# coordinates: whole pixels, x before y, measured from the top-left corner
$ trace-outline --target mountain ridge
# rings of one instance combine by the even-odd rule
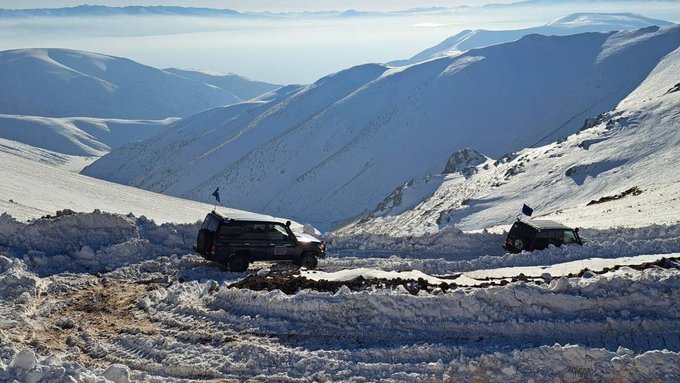
[[[591,224],[629,226],[633,219],[638,225],[653,224],[675,224],[678,218],[671,213],[680,199],[680,173],[674,165],[673,154],[680,144],[676,132],[680,125],[680,117],[676,112],[680,106],[680,94],[673,92],[680,80],[680,47],[664,57],[645,80],[612,110],[586,121],[578,133],[542,147],[522,150],[491,163],[480,164],[469,179],[462,174],[440,175],[413,181],[394,191],[386,204],[380,204],[369,214],[339,230],[340,234],[380,234],[394,236],[406,236],[437,232],[452,225],[465,230],[506,228],[519,216],[523,203],[534,207],[534,216],[558,220],[573,226],[580,226],[584,220]]]
[[[3,85],[0,89],[0,113],[14,115],[37,115],[49,117],[85,117],[131,119],[163,119],[169,117],[184,117],[213,107],[241,102],[240,98],[223,88],[161,70],[126,58],[83,51],[55,48],[32,48],[0,51],[0,81]],[[246,81],[242,81],[240,87],[245,88]]]
[[[455,55],[467,50],[514,41],[524,36],[532,34],[560,36],[588,32],[605,32],[636,29],[651,26],[667,26],[673,24],[667,21],[654,19],[631,13],[583,13],[575,13],[556,19],[541,26],[515,30],[487,30],[483,29],[471,30],[467,29],[446,39],[433,47],[428,48],[405,60],[395,60],[387,64],[398,66],[409,65],[420,62],[449,55]]]

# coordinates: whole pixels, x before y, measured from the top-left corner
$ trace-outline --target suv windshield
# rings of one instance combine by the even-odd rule
[[[285,228],[281,225],[276,224],[271,226],[270,225],[269,234],[269,238],[270,240],[281,241],[289,240],[289,236],[288,233]]]
[[[577,241],[575,234],[571,231],[564,231],[564,234],[563,241],[565,244],[570,243],[576,243]]]

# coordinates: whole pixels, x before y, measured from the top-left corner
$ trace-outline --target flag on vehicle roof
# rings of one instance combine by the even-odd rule
[[[522,210],[522,212],[524,215],[531,216],[533,212],[533,209],[528,206],[529,205],[524,204]]]
[[[219,191],[219,187],[217,187],[215,191],[212,194],[212,196],[214,196],[218,203],[221,203],[220,198]]]

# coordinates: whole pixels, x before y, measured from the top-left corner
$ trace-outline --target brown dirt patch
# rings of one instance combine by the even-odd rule
[[[371,279],[366,279],[360,276],[348,281],[340,281],[312,280],[298,275],[294,273],[282,273],[280,274],[271,274],[263,276],[252,275],[240,281],[230,285],[229,287],[241,288],[245,288],[258,291],[269,291],[278,289],[286,294],[290,295],[294,294],[303,289],[310,289],[322,292],[336,293],[341,287],[346,286],[352,291],[361,291],[372,287],[383,288],[393,288],[401,286],[414,295],[423,290],[430,292],[437,288],[439,288],[444,291],[457,288],[456,283],[443,283],[434,285],[421,278],[416,280],[396,278],[397,279],[385,279],[381,278]]]
[[[103,359],[106,355],[91,345],[100,343],[97,339],[110,339],[121,334],[156,334],[158,330],[145,311],[137,307],[137,302],[154,286],[137,283],[126,283],[94,277],[85,277],[87,280],[84,287],[57,294],[41,294],[36,303],[36,312],[33,316],[34,323],[29,333],[14,339],[42,353],[59,354],[67,353],[72,354],[76,361],[88,366],[101,364],[104,366],[110,363]]]

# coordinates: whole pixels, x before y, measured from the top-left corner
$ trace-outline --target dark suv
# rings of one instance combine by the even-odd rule
[[[224,264],[232,271],[241,272],[246,270],[251,262],[260,261],[291,261],[300,266],[313,270],[317,265],[317,259],[325,256],[326,250],[325,244],[314,237],[304,234],[295,235],[290,228],[290,221],[283,223],[275,221],[270,221],[235,219],[226,218],[213,210],[206,217],[198,234],[196,249],[204,258]]]
[[[530,251],[546,249],[549,245],[560,246],[563,244],[583,244],[578,232],[578,228],[573,229],[554,221],[546,220],[540,220],[522,221],[518,220],[513,225],[506,238],[503,248],[508,251],[514,253],[518,253],[522,251]]]

